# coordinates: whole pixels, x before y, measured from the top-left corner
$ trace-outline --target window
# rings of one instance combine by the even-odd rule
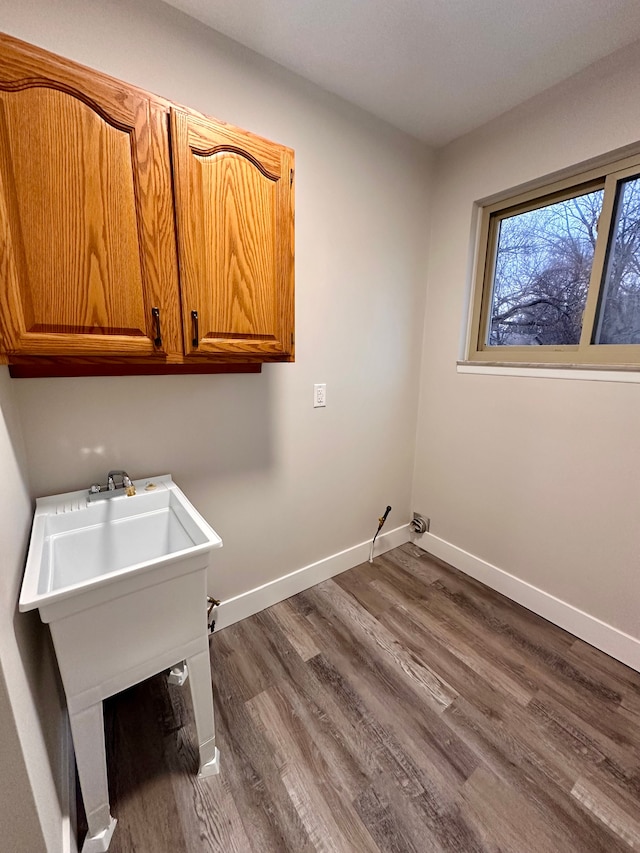
[[[629,366],[640,369],[640,158],[635,157],[482,209],[469,358],[479,362]]]

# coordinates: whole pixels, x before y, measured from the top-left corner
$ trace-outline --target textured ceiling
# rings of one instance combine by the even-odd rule
[[[172,5],[235,40],[428,143],[438,146],[468,131],[619,48],[640,38],[640,0],[167,0]]]

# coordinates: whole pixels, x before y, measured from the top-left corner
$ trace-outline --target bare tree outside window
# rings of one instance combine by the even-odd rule
[[[600,303],[600,310],[594,340],[598,344],[640,344],[640,178],[636,177],[621,183],[618,190],[612,230],[613,236],[609,250],[604,282]]]
[[[597,190],[501,219],[498,234],[490,315],[487,332],[487,343],[491,346],[570,345],[579,343],[597,235],[597,225],[602,207],[604,190]],[[637,202],[640,223],[640,187]]]

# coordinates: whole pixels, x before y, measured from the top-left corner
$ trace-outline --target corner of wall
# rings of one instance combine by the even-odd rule
[[[2,568],[0,580],[0,666],[3,690],[0,699],[1,725],[13,756],[11,773],[4,773],[0,782],[0,823],[3,828],[3,842],[15,853],[59,853],[64,847],[65,818],[69,809],[67,785],[68,767],[65,761],[65,720],[56,667],[47,630],[35,613],[18,614],[17,606],[32,515],[32,510],[19,417],[7,368],[3,366],[0,370],[0,476],[4,486],[0,500],[0,533]],[[13,827],[14,837],[9,844],[5,833],[5,827]]]

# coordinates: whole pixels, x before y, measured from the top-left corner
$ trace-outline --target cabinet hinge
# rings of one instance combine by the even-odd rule
[[[292,187],[294,174],[294,170],[292,169],[290,169],[290,187]]]
[[[291,344],[292,348],[294,346],[294,342],[295,338],[293,331],[291,334]]]

